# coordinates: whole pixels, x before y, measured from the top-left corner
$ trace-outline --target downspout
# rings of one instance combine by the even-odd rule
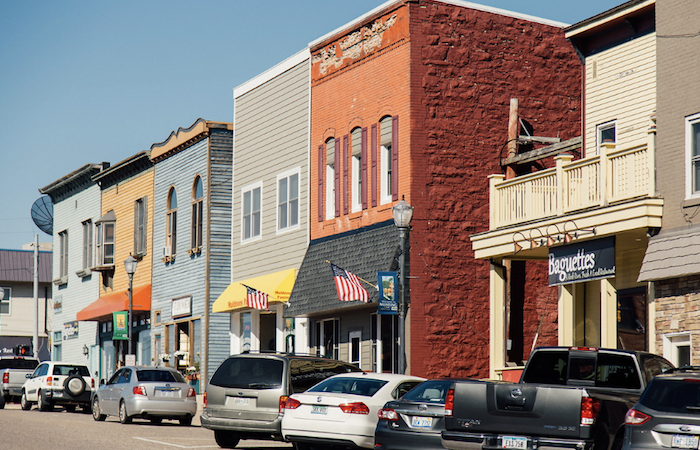
[[[205,290],[204,297],[205,301],[204,318],[204,323],[202,327],[204,348],[202,366],[200,370],[200,389],[206,389],[208,382],[209,344],[210,297],[210,285],[211,243],[211,192],[212,182],[211,159],[211,145],[212,137],[210,132],[208,137],[207,148],[207,199],[206,203],[207,215],[206,225],[205,280]]]

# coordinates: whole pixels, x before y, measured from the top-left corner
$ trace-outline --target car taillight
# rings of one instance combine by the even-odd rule
[[[207,392],[205,391],[203,395],[203,408],[207,408]]]
[[[454,389],[449,389],[446,395],[445,404],[445,416],[452,416],[453,414],[454,402]]]
[[[379,410],[377,414],[379,419],[382,420],[394,421],[398,421],[398,415],[395,410],[388,408],[383,408]]]
[[[279,407],[278,412],[280,413],[284,413],[285,405],[289,397],[287,396],[280,396],[279,401]]]
[[[145,386],[134,386],[132,389],[133,394],[147,396],[146,390]]]
[[[296,399],[292,398],[287,398],[283,405],[283,409],[291,409],[289,410],[295,409],[301,406],[301,402]]]
[[[9,383],[9,373],[5,372],[4,374],[3,372],[2,382],[5,383]]]
[[[645,423],[652,417],[648,415],[640,412],[634,409],[629,409],[625,416],[625,424],[630,425],[639,425]]]
[[[195,392],[194,388],[189,388],[187,396],[188,398],[191,397],[196,397],[196,390]]]
[[[53,378],[51,376],[47,376],[46,381],[47,384],[50,385],[52,384]]]
[[[581,403],[580,418],[580,426],[590,426],[594,424],[596,420],[599,411],[600,405],[600,401],[596,399],[589,397],[582,397]]]
[[[364,403],[360,402],[356,402],[352,403],[339,404],[340,409],[345,413],[356,414],[369,414],[369,408]]]
[[[95,382],[94,378],[91,378],[91,386],[94,390],[95,386]]]

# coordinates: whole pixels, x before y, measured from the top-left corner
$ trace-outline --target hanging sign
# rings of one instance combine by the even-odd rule
[[[549,269],[549,286],[553,286],[613,277],[615,276],[615,236],[607,238],[594,240],[566,246],[550,248],[548,265]]]
[[[117,312],[113,312],[113,340],[128,340],[128,330],[127,326],[128,320],[128,311],[119,311]]]
[[[377,314],[398,315],[398,276],[397,272],[378,272],[378,285],[379,297]]]

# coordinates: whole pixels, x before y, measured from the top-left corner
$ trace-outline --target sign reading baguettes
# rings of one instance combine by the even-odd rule
[[[559,285],[605,278],[615,277],[615,237],[613,237],[583,242],[578,244],[568,245],[560,247],[550,248],[549,255],[549,286]]]

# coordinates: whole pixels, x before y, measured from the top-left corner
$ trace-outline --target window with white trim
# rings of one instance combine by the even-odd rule
[[[164,252],[166,257],[175,255],[177,253],[176,249],[177,239],[177,196],[175,188],[171,187],[167,198],[166,227],[166,240],[165,245],[167,250]]]
[[[340,322],[338,318],[315,321],[315,336],[316,356],[338,359],[339,355],[340,327]]]
[[[617,143],[616,134],[616,121],[610,121],[596,126],[596,154],[601,154],[600,149],[602,145],[613,145]]]
[[[11,294],[12,288],[8,287],[2,287],[3,291],[3,295],[0,299],[0,314],[10,315],[11,311]]]
[[[685,123],[687,164],[686,173],[686,185],[687,197],[696,197],[700,196],[700,114],[696,114],[686,117]]]
[[[690,333],[671,333],[663,336],[663,356],[677,367],[681,367],[685,365],[692,365],[691,352],[691,337]]]
[[[58,233],[59,239],[59,278],[62,280],[67,279],[68,269],[68,232],[69,231],[65,230]]]
[[[135,219],[134,226],[134,255],[141,257],[145,256],[147,252],[147,233],[148,229],[147,222],[147,197],[143,197],[135,201],[134,208],[134,215]]]
[[[350,359],[350,363],[357,364],[358,367],[360,367],[361,359],[361,331],[349,331],[350,353],[349,351]]]
[[[82,265],[83,269],[87,269],[93,266],[93,222],[89,219],[82,223],[83,238],[82,247]]]
[[[393,169],[392,164],[393,160],[392,147],[392,116],[385,116],[379,121],[380,129],[380,191],[380,204],[391,203],[393,195],[392,188],[393,184],[392,175]]]
[[[325,182],[326,190],[326,220],[335,218],[336,204],[336,196],[335,187],[336,189],[335,176],[336,171],[335,162],[335,138],[329,138],[326,142],[326,184]]]
[[[262,182],[255,184],[242,189],[242,241],[252,240],[261,237],[261,214],[262,210],[261,206]]]
[[[277,226],[279,231],[295,228],[299,226],[299,191],[300,169],[298,168],[292,171],[282,174],[277,177],[277,188],[278,192],[277,199]]]
[[[192,198],[192,213],[191,222],[192,226],[191,239],[191,249],[197,249],[202,247],[203,241],[203,185],[201,176],[197,176],[193,185]]]
[[[362,210],[362,185],[363,181],[362,176],[362,131],[360,127],[356,127],[351,132],[351,186],[351,212],[357,212]]]
[[[62,361],[62,332],[58,331],[53,333],[53,347],[52,358],[56,361]]]

